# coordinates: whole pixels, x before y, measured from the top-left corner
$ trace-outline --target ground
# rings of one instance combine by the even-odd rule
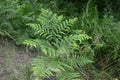
[[[0,42],[0,80],[32,80],[33,78],[30,70],[30,66],[31,60],[36,54],[32,53],[29,52],[24,49],[24,48],[16,46],[12,43],[9,43],[5,41],[6,42]]]

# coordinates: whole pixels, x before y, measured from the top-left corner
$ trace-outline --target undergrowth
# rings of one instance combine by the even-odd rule
[[[114,11],[119,14],[119,5],[118,0],[114,1],[110,0],[102,1],[104,0],[89,0],[87,3],[87,0],[81,1],[83,0],[28,0],[22,1],[24,0],[0,0],[0,37],[1,41],[7,39],[10,44],[11,39],[15,45],[20,46],[24,46],[26,49],[26,55],[29,51],[33,52],[38,52],[38,56],[33,59],[31,65],[31,69],[27,66],[23,69],[23,74],[26,74],[26,78],[23,78],[29,80],[32,79],[28,76],[33,73],[36,80],[53,77],[58,80],[99,80],[97,79],[104,80],[113,80],[113,78],[120,79],[120,65],[119,67],[120,61],[120,36],[119,38],[120,32],[120,26],[119,15],[114,15]],[[14,77],[18,78],[20,75],[15,72],[14,67],[13,60],[14,62],[13,56],[16,55],[15,49],[11,50],[9,46],[5,51],[6,59],[9,64],[11,69],[13,70],[13,74],[7,78]],[[106,2],[103,5],[102,2]]]

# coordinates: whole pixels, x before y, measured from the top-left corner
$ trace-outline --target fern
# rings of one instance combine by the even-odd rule
[[[113,16],[110,16],[110,14],[107,10],[107,13],[104,15],[100,17],[99,16],[98,12],[97,7],[93,1],[95,0],[89,0],[89,1],[86,8],[85,9],[81,18],[82,20],[81,27],[82,29],[93,37],[93,39],[91,43],[92,43],[94,52],[95,52],[96,57],[95,58],[97,68],[101,66],[101,71],[102,69],[102,68],[110,64],[112,60],[113,61],[118,61],[119,55],[120,44],[119,39],[120,41],[119,35],[120,31],[119,30],[120,27],[118,26],[119,24],[120,23],[116,21]],[[115,73],[111,74],[111,72],[112,68],[108,68],[110,69],[104,70],[105,72],[104,74],[101,75],[104,75],[106,73],[108,74],[108,73],[112,75],[111,76]],[[118,64],[114,64],[115,66]],[[99,57],[96,56],[100,55],[99,56]],[[110,76],[106,77],[109,78],[109,77]],[[102,64],[97,64],[100,63]],[[83,53],[84,55],[84,52]],[[105,62],[102,62],[103,61]]]
[[[49,77],[55,75],[57,76],[55,77],[59,77],[58,80],[79,80],[80,76],[80,73],[76,71],[79,66],[83,66],[87,64],[93,62],[85,56],[83,58],[82,56],[78,50],[79,50],[80,46],[80,44],[86,40],[91,39],[91,37],[90,37],[82,31],[81,30],[77,30],[74,28],[74,24],[77,20],[77,18],[70,19],[66,20],[63,16],[60,16],[54,13],[49,10],[41,9],[41,13],[37,19],[37,22],[35,23],[30,23],[26,25],[28,25],[34,30],[34,34],[35,38],[33,39],[28,39],[24,41],[24,44],[31,47],[31,48],[34,47],[38,49],[41,49],[42,53],[42,56],[33,60],[32,67],[33,73],[36,77],[36,79],[41,78]],[[65,74],[67,76],[62,77],[63,75],[61,74]]]
[[[60,80],[81,80],[78,78],[80,74],[79,73],[71,72],[64,72],[60,74],[57,76],[57,79]]]
[[[14,18],[16,14],[16,10],[15,12],[16,7],[14,6],[16,6],[16,2],[15,1],[5,0],[4,1],[0,1],[0,18],[1,16],[0,25],[0,35],[4,36],[8,36],[8,37],[12,38],[10,33],[13,33],[14,31],[11,23],[10,20]]]
[[[34,24],[29,23],[28,25],[30,25],[35,31],[34,35],[35,33],[35,35],[39,34],[39,36],[45,39],[53,40],[57,38],[58,38],[58,39],[62,37],[63,34],[64,36],[67,31],[68,33],[70,29],[69,25],[70,27],[74,22],[75,20],[76,22],[76,18],[71,20],[64,20],[64,17],[63,16],[59,16],[56,14],[51,13],[53,12],[49,12],[49,10],[46,10],[42,9],[41,12],[41,14],[37,20],[38,20],[39,24],[36,24],[32,23]]]

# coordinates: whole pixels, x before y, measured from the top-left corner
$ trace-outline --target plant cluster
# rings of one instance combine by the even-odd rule
[[[79,69],[83,67],[83,65],[85,65],[92,62],[92,60],[88,57],[91,57],[91,55],[92,54],[88,53],[88,55],[81,54],[83,53],[80,50],[81,46],[84,49],[88,49],[86,53],[91,51],[89,50],[90,46],[86,46],[89,47],[89,48],[84,47],[83,41],[90,39],[90,37],[88,36],[80,30],[74,28],[74,24],[77,19],[77,18],[70,19],[66,20],[63,16],[59,16],[56,14],[55,14],[48,10],[42,9],[41,8],[41,13],[39,17],[37,18],[37,22],[35,23],[29,23],[28,25],[33,29],[35,38],[33,39],[29,39],[24,41],[24,45],[25,44],[28,46],[37,48],[41,50],[42,52],[42,56],[39,57],[34,59],[33,62],[32,67],[33,65],[32,71],[33,69],[33,74],[38,78],[43,78],[52,76],[56,75],[56,76],[58,79],[59,80],[80,80],[80,72],[82,73],[81,69],[80,71]],[[81,50],[83,51],[85,50]],[[37,78],[36,80],[38,80]]]
[[[99,80],[97,79],[104,80],[111,80],[114,78],[120,78],[120,42],[120,29],[119,12],[119,8],[117,8],[119,5],[119,0],[114,1],[110,0],[84,0],[1,0],[0,3],[0,34],[1,38],[7,38],[14,41],[16,45],[28,46],[26,47],[35,51],[37,50],[40,51],[39,56],[33,59],[32,64],[32,70],[34,75],[37,80],[44,78],[54,77],[58,80]]]

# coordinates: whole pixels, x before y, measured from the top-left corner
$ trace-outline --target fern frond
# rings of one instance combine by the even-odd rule
[[[57,80],[81,80],[79,78],[80,74],[76,72],[72,72],[68,71],[70,72],[64,72],[60,74],[57,76]]]
[[[33,59],[32,64],[32,70],[34,71],[33,74],[38,77],[38,76],[43,77],[49,77],[54,75],[53,72],[56,73],[60,73],[64,71],[66,71],[65,68],[70,69],[74,69],[72,67],[68,65],[61,61],[55,59],[51,57],[41,57]]]
[[[49,68],[46,68],[47,61],[43,58],[37,58],[33,59],[32,67],[33,65],[32,70],[34,71],[33,74],[37,77],[42,77],[40,78],[44,77],[48,77],[53,75],[53,73],[49,70],[47,69]]]
[[[35,30],[35,35],[40,34],[38,35],[42,38],[44,38],[48,40],[54,40],[56,38],[61,38],[63,34],[64,35],[65,35],[67,31],[68,33],[70,30],[70,28],[74,23],[77,19],[77,18],[66,20],[65,21],[63,16],[59,16],[56,14],[48,10],[42,9],[41,10],[41,14],[38,18],[37,21],[40,23],[36,24],[38,23],[29,23],[28,25]]]
[[[37,48],[37,46],[36,42],[35,42],[31,39],[27,39],[29,40],[26,40],[22,43],[28,46]]]

